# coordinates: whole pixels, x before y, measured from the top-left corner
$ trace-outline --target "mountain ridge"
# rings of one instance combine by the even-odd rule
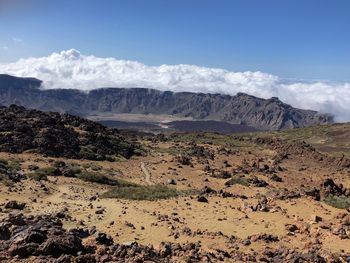
[[[93,113],[123,113],[146,114],[165,114],[184,117],[190,117],[196,120],[217,120],[237,124],[242,124],[265,130],[274,130],[305,127],[315,125],[333,123],[333,117],[328,114],[322,114],[312,110],[304,110],[295,108],[281,101],[277,98],[263,99],[243,93],[238,93],[234,96],[218,94],[183,92],[161,91],[155,89],[137,88],[101,88],[85,92],[73,89],[59,89],[45,90],[40,88],[42,83],[40,80],[32,78],[20,78],[7,75],[0,75],[0,104],[7,106],[14,104],[45,111],[54,111],[82,116],[88,116]]]

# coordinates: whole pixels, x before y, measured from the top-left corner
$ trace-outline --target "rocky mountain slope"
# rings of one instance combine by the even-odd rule
[[[16,104],[46,111],[54,111],[86,116],[91,114],[108,113],[160,114],[165,114],[183,117],[189,117],[199,120],[215,120],[247,125],[260,129],[272,130],[285,129],[332,123],[334,118],[327,114],[320,114],[316,111],[296,109],[282,102],[277,98],[263,99],[241,93],[234,96],[215,94],[210,94],[183,92],[177,93],[168,91],[164,92],[152,89],[135,88],[131,89],[121,88],[111,88],[97,89],[87,93],[76,90],[63,89],[57,90],[40,90],[41,81],[34,79],[23,79],[5,75],[0,75],[0,104],[5,105]]]
[[[128,158],[134,154],[135,146],[129,142],[115,129],[109,129],[100,124],[74,116],[66,114],[62,115],[55,113],[48,113],[35,110],[27,110],[23,107],[12,105],[11,107],[0,107],[0,151],[4,152],[19,153],[29,151],[43,154],[48,156],[72,158],[82,158],[94,160],[99,160],[112,159],[118,156],[122,156]]]

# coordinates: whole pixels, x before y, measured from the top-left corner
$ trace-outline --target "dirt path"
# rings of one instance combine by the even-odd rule
[[[144,162],[141,162],[141,169],[145,176],[145,180],[147,184],[147,185],[151,185],[155,184],[151,181],[151,176]]]

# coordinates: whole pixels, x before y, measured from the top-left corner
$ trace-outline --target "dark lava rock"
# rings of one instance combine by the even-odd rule
[[[113,239],[109,236],[104,233],[103,233],[98,232],[94,234],[95,238],[96,242],[103,245],[108,245],[108,246],[113,244]]]
[[[3,225],[4,226],[0,226],[0,240],[8,240],[11,236],[11,232],[8,227]]]
[[[31,165],[28,166],[28,168],[30,171],[34,171],[39,169],[39,166],[31,164]]]
[[[281,189],[281,190],[271,193],[272,196],[276,199],[282,200],[295,199],[300,198],[302,196],[300,192],[301,191],[290,191],[287,189]]]
[[[183,155],[181,154],[176,157],[177,162],[181,164],[182,165],[188,165],[186,166],[192,165],[191,158],[191,157],[187,155]]]
[[[283,181],[281,177],[280,177],[275,174],[274,174],[270,176],[270,179],[273,181],[278,182],[282,182]]]
[[[232,177],[232,174],[230,172],[226,171],[214,171],[212,175],[212,177],[218,178],[221,179],[227,179]]]
[[[8,252],[11,257],[16,256],[20,257],[21,258],[26,258],[32,255],[36,254],[37,248],[38,250],[39,245],[35,243],[21,243],[19,244],[14,244],[9,247]]]
[[[0,228],[3,234],[5,240],[0,240],[0,256],[1,262],[12,262],[13,260],[27,262],[84,263],[107,262],[155,262],[159,263],[182,262],[252,262],[257,260],[271,262],[325,262],[322,256],[332,259],[330,262],[348,262],[349,256],[338,254],[335,255],[329,254],[321,256],[317,250],[310,250],[306,253],[297,251],[297,249],[289,250],[282,248],[273,249],[268,247],[260,254],[254,251],[243,253],[238,250],[232,250],[228,251],[221,249],[213,251],[209,253],[202,249],[200,243],[183,243],[185,244],[163,242],[157,249],[152,246],[147,246],[141,245],[136,242],[121,244],[114,243],[110,237],[103,233],[79,229],[75,229],[67,231],[62,227],[62,222],[53,216],[49,215],[35,216],[11,215],[0,223],[7,228]],[[243,241],[243,245],[248,245],[254,242],[262,242],[269,243],[278,241],[278,237],[273,235],[265,234],[259,234],[249,237]],[[91,235],[92,234],[96,242],[89,245],[84,245],[83,238],[89,238],[89,242],[93,242]]]
[[[26,176],[20,172],[16,171],[17,170],[10,166],[6,160],[0,160],[0,176],[1,180],[3,180],[16,183],[16,182],[20,182],[21,180],[26,178]]]
[[[4,223],[10,227],[11,229],[10,237],[5,242],[1,244],[2,247],[7,249],[10,256],[17,256],[24,258],[34,255],[48,255],[54,257],[58,257],[64,254],[76,255],[80,251],[84,249],[81,242],[81,238],[77,234],[66,232],[62,227],[62,223],[55,218],[50,216],[24,217],[21,215],[9,217]]]
[[[96,263],[97,261],[96,262],[96,257],[94,255],[90,255],[89,254],[85,255],[80,255],[77,257],[76,257],[74,262],[79,263]]]
[[[105,210],[104,208],[99,208],[101,209],[97,209],[95,212],[95,214],[102,214],[106,211]]]
[[[85,238],[89,236],[90,234],[89,230],[85,229],[78,228],[74,228],[74,229],[69,230],[69,233],[79,237],[81,238]]]
[[[216,194],[217,192],[217,191],[207,186],[205,186],[201,191],[201,195],[210,194]]]
[[[277,236],[269,234],[263,233],[264,234],[259,234],[251,236],[250,236],[247,238],[253,242],[259,241],[263,241],[267,243],[274,242],[280,241],[279,240],[279,238]]]
[[[326,197],[330,195],[337,196],[346,195],[350,192],[345,188],[344,188],[342,184],[336,184],[331,178],[327,178],[321,185],[321,195],[325,197]]]
[[[210,150],[203,146],[194,145],[187,151],[189,151],[189,155],[192,156],[199,158],[214,160],[215,155],[214,151]]]
[[[63,161],[55,161],[53,164],[53,166],[57,168],[61,168],[66,167],[66,163]]]
[[[58,257],[63,254],[67,254],[76,255],[78,252],[83,250],[83,247],[80,238],[76,236],[71,234],[66,234],[68,235],[57,236],[53,236],[47,239],[39,248],[39,254],[46,255],[51,255],[54,257]]]
[[[208,199],[207,198],[203,196],[199,196],[197,199],[198,202],[204,202],[208,203]]]
[[[128,142],[116,129],[110,129],[100,124],[79,117],[66,114],[62,115],[51,112],[45,112],[34,110],[28,110],[23,107],[12,105],[8,108],[4,107],[0,108],[0,151],[15,153],[20,153],[29,150],[48,156],[56,157],[77,158],[81,158],[95,160],[105,160],[110,159],[110,156],[119,155],[129,158],[135,153],[136,144]],[[61,168],[64,166],[61,162],[57,167]]]
[[[26,205],[27,204],[19,202],[12,200],[14,201],[9,201],[9,202],[5,204],[5,208],[8,209],[12,209],[23,210]]]
[[[168,179],[167,182],[167,184],[172,185],[176,185],[177,184],[175,179]]]
[[[314,188],[312,189],[304,190],[303,195],[309,196],[313,198],[314,200],[319,201],[321,200],[320,191],[319,189]]]
[[[33,243],[42,244],[47,238],[46,232],[44,231],[40,231],[32,230],[26,235],[25,240],[28,243]]]
[[[254,186],[257,187],[264,187],[268,186],[268,183],[267,182],[254,176],[252,177],[247,178],[247,180],[249,184]]]

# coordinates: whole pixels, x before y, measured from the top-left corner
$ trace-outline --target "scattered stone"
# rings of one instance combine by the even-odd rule
[[[103,208],[99,208],[101,209],[97,209],[95,212],[95,214],[98,214],[99,215],[104,213],[105,211],[105,209]]]
[[[0,227],[0,240],[8,240],[11,236],[11,232],[7,226],[3,225],[1,226]]]
[[[274,174],[270,176],[270,179],[273,181],[278,182],[282,182],[283,181],[281,177],[280,177],[275,174]]]
[[[198,202],[203,202],[208,203],[208,199],[207,198],[203,196],[199,196],[197,199]]]
[[[257,187],[264,187],[268,186],[268,183],[265,181],[255,176],[251,176],[253,177],[248,177],[247,180],[249,184],[254,186]]]
[[[7,209],[11,209],[22,210],[25,208],[26,204],[27,203],[23,203],[19,202],[12,200],[14,201],[9,201],[9,202],[5,204],[5,208]]]
[[[311,215],[311,221],[315,223],[321,222],[322,220],[322,218],[320,216],[316,215]]]
[[[167,184],[172,185],[176,185],[177,184],[175,180],[173,179],[168,179],[167,182]]]
[[[349,189],[344,188],[342,184],[337,185],[331,178],[327,178],[321,185],[321,195],[324,197],[326,197],[330,195],[335,196],[340,196],[342,195],[347,196],[349,195],[349,191],[346,191]]]
[[[113,244],[113,239],[109,236],[104,233],[98,232],[97,231],[94,235],[96,242],[103,245],[107,245],[108,246]]]
[[[176,161],[182,165],[184,165],[188,166],[192,165],[191,158],[191,157],[187,155],[183,155],[181,154],[177,156],[176,157]]]

